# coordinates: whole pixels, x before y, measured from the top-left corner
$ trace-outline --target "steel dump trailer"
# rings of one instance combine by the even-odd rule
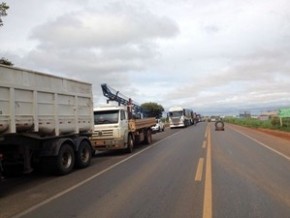
[[[93,129],[93,104],[92,85],[88,83],[24,69],[0,65],[0,171],[2,175],[14,173],[14,172],[29,173],[34,170],[49,170],[61,175],[70,173],[74,167],[82,168],[87,167],[90,163],[93,150],[89,139]]]

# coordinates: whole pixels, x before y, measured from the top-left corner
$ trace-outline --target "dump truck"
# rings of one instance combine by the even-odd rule
[[[64,175],[70,173],[74,167],[80,168],[84,168],[90,165],[91,159],[93,152],[93,148],[89,139],[92,133],[94,126],[92,85],[84,82],[24,69],[0,65],[0,170],[2,175],[17,171],[24,173],[29,173],[36,169],[48,169],[60,175]]]
[[[103,92],[104,96],[108,98],[107,105],[100,107],[94,109],[94,130],[91,139],[92,145],[95,150],[105,151],[112,150],[124,150],[129,153],[133,152],[133,147],[138,144],[142,142],[148,144],[152,144],[152,132],[151,127],[155,125],[156,121],[154,117],[144,118],[141,111],[141,107],[129,98],[123,95],[119,92],[110,87],[106,83],[101,85]],[[117,105],[110,104],[113,100]]]

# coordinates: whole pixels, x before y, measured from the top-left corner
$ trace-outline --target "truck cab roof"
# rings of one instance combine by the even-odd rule
[[[124,110],[127,110],[127,107],[125,106],[118,106],[110,105],[107,105],[103,106],[94,108],[94,111],[99,111],[114,110],[122,110],[120,109]]]

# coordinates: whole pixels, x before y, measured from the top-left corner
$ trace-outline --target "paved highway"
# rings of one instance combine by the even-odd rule
[[[154,143],[149,146],[140,146],[130,155],[115,153],[99,153],[93,160],[92,166],[83,170],[78,170],[69,175],[62,177],[56,177],[44,175],[34,175],[11,179],[1,184],[0,193],[0,217],[83,217],[155,217],[216,217],[220,218],[229,217],[289,217],[290,211],[290,156],[289,141],[287,141],[244,128],[230,125],[225,125],[225,131],[215,131],[213,123],[199,123],[198,125],[182,129],[168,129],[164,132],[153,135]]]

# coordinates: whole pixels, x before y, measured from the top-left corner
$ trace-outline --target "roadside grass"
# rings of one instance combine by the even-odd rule
[[[283,124],[281,127],[280,121],[281,120],[277,117],[267,120],[260,120],[252,118],[235,118],[231,117],[229,118],[225,118],[224,120],[225,122],[243,126],[253,128],[262,128],[267,129],[278,130],[288,132],[290,132],[290,118],[283,118],[282,122]]]

